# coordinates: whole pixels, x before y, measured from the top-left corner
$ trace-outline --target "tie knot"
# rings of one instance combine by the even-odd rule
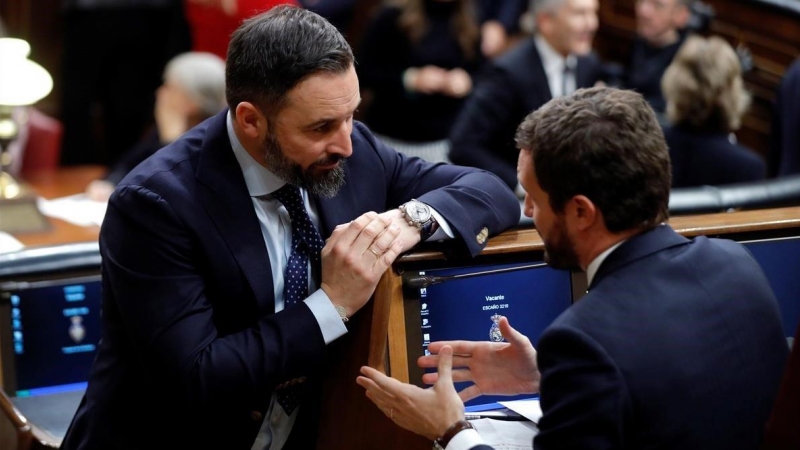
[[[299,188],[288,183],[273,193],[272,196],[280,201],[289,212],[292,217],[301,209],[305,210]]]
[[[272,196],[281,202],[284,206],[289,214],[291,222],[293,238],[293,247],[296,247],[301,241],[310,247],[312,260],[319,260],[319,253],[324,245],[318,231],[311,221],[306,210],[298,186],[287,184],[271,194]]]

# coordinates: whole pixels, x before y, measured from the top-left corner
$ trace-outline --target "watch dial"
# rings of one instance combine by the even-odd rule
[[[419,222],[424,222],[428,220],[430,216],[429,208],[425,205],[417,202],[412,202],[407,208],[408,214],[414,221]]]

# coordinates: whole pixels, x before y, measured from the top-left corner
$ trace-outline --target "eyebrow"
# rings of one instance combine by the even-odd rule
[[[307,125],[306,128],[313,129],[318,127],[338,120],[338,117],[325,117],[320,119],[319,119],[312,123]],[[362,101],[360,97],[355,109],[348,115],[350,116],[354,115],[355,111],[357,111]]]

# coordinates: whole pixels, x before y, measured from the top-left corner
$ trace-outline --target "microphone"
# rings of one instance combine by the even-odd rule
[[[463,274],[444,276],[417,275],[405,277],[403,281],[404,287],[414,289],[426,288],[431,285],[439,284],[449,280],[495,274],[543,267],[547,266],[547,263],[539,263],[513,267],[490,270]]]

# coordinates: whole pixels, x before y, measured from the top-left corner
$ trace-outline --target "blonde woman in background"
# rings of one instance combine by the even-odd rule
[[[671,126],[664,127],[673,167],[673,187],[686,187],[706,185],[717,185],[760,180],[766,178],[766,165],[764,160],[752,150],[737,143],[734,133],[740,126],[742,117],[749,107],[751,97],[744,89],[740,64],[737,54],[726,41],[718,37],[690,36],[681,48],[662,78],[662,88],[667,105],[666,112]]]

